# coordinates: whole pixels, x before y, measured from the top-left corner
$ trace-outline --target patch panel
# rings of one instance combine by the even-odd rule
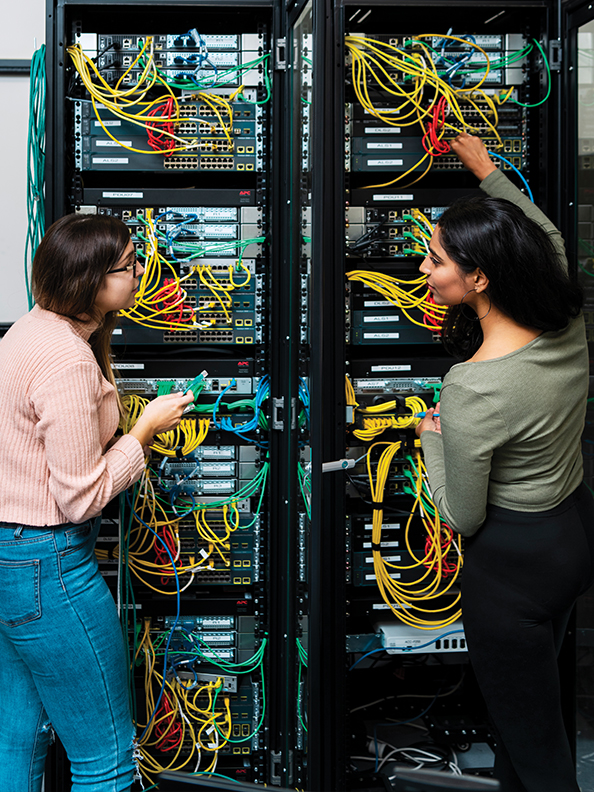
[[[220,246],[206,247],[204,256],[195,256],[196,247],[184,247],[186,243],[248,241],[265,235],[263,209],[253,206],[243,206],[185,207],[161,205],[151,207],[130,204],[122,206],[111,206],[103,200],[99,206],[83,205],[77,210],[81,213],[108,214],[122,220],[130,229],[132,241],[138,244],[141,252],[150,245],[148,239],[147,216],[151,217],[158,235],[161,254],[176,267],[200,265],[214,267],[229,277],[229,263],[212,262],[211,258],[228,258],[234,255],[238,256],[238,250],[232,246],[216,250]],[[262,254],[261,242],[242,246],[244,264],[251,272],[255,272],[252,259]]]
[[[169,156],[157,153],[138,153],[128,148],[146,150],[146,139],[138,136],[131,136],[126,140],[119,142],[109,139],[93,138],[87,151],[83,147],[88,144],[82,141],[77,158],[81,171],[116,171],[122,169],[140,171],[187,170],[205,171],[222,170],[234,171],[259,172],[263,170],[262,150],[255,139],[245,138],[245,147],[231,145],[223,138],[212,140],[196,138],[184,138],[182,153],[175,153]],[[245,148],[245,152],[239,152],[238,148]]]
[[[380,152],[373,154],[354,154],[351,159],[353,171],[377,172],[382,171],[390,172],[425,171],[427,166],[425,162],[419,162],[419,154],[384,152]],[[434,158],[432,169],[438,171],[454,170],[465,171],[464,166],[456,156],[447,154]],[[519,170],[524,169],[524,159],[521,154],[508,157],[511,163]],[[512,170],[508,164],[502,163],[503,170]]]
[[[464,124],[455,116],[448,116],[448,127],[444,132],[445,140],[455,136],[456,132],[450,129],[450,125],[460,129],[472,129],[480,133],[493,134],[493,127],[495,123],[501,135],[521,137],[525,134],[527,118],[524,108],[513,105],[498,106],[479,97],[473,98],[472,104],[460,96],[459,101],[460,112],[464,120]],[[350,136],[358,137],[365,136],[403,135],[410,136],[414,134],[420,137],[425,132],[419,123],[402,126],[388,124],[357,103],[345,105],[346,132]],[[386,113],[395,112],[396,108],[393,103],[377,101],[373,105],[381,112]],[[510,99],[519,99],[515,88],[510,95]],[[484,89],[487,95],[496,93],[489,89]]]
[[[170,313],[164,303],[159,314],[160,322],[166,325],[171,316],[171,326],[167,329],[157,329],[143,326],[141,314],[136,322],[123,316],[120,320],[120,326],[115,329],[112,341],[114,345],[130,343],[143,345],[159,343],[184,343],[251,344],[263,342],[263,275],[253,273],[256,261],[248,259],[242,263],[249,274],[249,280],[244,269],[236,273],[232,283],[230,272],[236,270],[235,259],[194,259],[185,269],[199,268],[196,278],[187,278],[181,282],[179,295],[183,300],[183,315]],[[242,226],[242,233],[257,233],[256,226]],[[195,328],[176,328],[180,321],[185,323],[194,321]],[[250,245],[255,252],[259,245]],[[180,266],[180,274],[184,273],[184,267]]]
[[[196,565],[192,586],[250,586],[260,580],[262,566],[261,551],[261,528],[259,519],[249,515],[241,516],[238,527],[230,534],[222,511],[210,510],[207,515],[206,522],[213,537],[217,536],[221,541],[214,552],[212,542],[206,540],[196,532],[196,526],[187,520],[181,520],[179,528],[180,557],[184,566]],[[217,645],[223,646],[222,637]],[[182,576],[182,585],[186,578]],[[225,646],[231,645],[228,641]]]
[[[392,153],[420,155],[425,152],[420,137],[400,136],[390,136],[386,135],[381,137],[372,136],[362,137],[354,137],[352,141],[352,151],[354,155],[374,155]],[[505,153],[524,154],[525,143],[521,137],[502,137],[502,144],[493,136],[492,130],[488,130],[490,134],[481,136],[487,148]],[[436,158],[434,165],[438,164],[440,158]],[[449,137],[454,137],[456,132]]]
[[[233,628],[229,630],[205,630],[203,625],[196,623],[192,630],[187,629],[193,622],[201,617],[184,615],[182,621],[183,626],[179,624],[175,627],[171,642],[170,651],[174,653],[190,652],[196,655],[195,663],[200,666],[204,665],[205,661],[196,650],[204,648],[208,653],[209,647],[204,634],[229,634],[231,638],[227,645],[231,646],[236,653],[234,662],[242,662],[250,658],[257,647],[258,640],[256,636],[257,626],[257,619],[253,616],[235,616],[224,614],[224,618],[233,619]],[[151,625],[152,630],[159,632],[170,630],[175,624],[175,617],[169,616],[153,618]]]
[[[377,397],[381,395],[400,395],[404,396],[417,395],[423,397],[429,395],[433,396],[435,392],[439,392],[442,380],[439,376],[425,376],[416,378],[393,377],[357,378],[353,379],[353,389],[361,404],[371,403],[378,404]]]
[[[210,53],[229,52],[235,52],[243,50],[262,52],[264,47],[264,35],[256,33],[234,34],[199,34],[199,39],[188,33],[179,34],[146,33],[142,34],[106,34],[80,33],[75,37],[77,42],[89,56],[105,50],[138,54],[149,36],[153,38],[154,50],[161,53],[176,52],[187,53],[204,48]]]
[[[229,105],[231,114],[223,106],[216,111],[205,102],[180,103],[179,121],[169,121],[157,116],[140,124],[115,116],[106,108],[98,103],[96,113],[88,102],[74,102],[74,150],[76,166],[82,170],[162,170],[190,167],[194,169],[212,169],[217,164],[225,169],[249,171],[263,170],[265,110],[249,102],[234,101]],[[168,155],[165,142],[162,150],[153,153],[148,143],[147,129],[158,135],[165,128],[181,140],[174,140],[176,150]],[[231,162],[225,155],[233,154]],[[211,161],[213,156],[218,162]]]
[[[200,446],[194,451],[182,457],[172,458],[164,457],[158,468],[159,481],[165,489],[171,489],[179,480],[186,479],[191,483],[196,480],[203,479],[224,477],[235,483],[235,479],[238,475],[241,483],[252,480],[260,468],[260,457],[256,446],[246,445],[244,446],[227,446],[220,448],[210,446],[204,447]],[[222,409],[220,414],[224,415],[227,411]]]
[[[395,258],[418,257],[424,255],[412,249],[416,241],[407,235],[414,235],[422,246],[421,231],[414,221],[419,221],[429,235],[432,230],[424,224],[423,216],[434,226],[449,204],[458,198],[481,194],[477,189],[464,190],[454,189],[446,191],[438,189],[431,191],[413,188],[412,190],[352,190],[351,200],[345,211],[346,256],[366,258]]]

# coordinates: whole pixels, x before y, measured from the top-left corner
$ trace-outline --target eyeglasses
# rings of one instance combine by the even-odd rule
[[[136,277],[136,273],[138,262],[136,258],[133,263],[125,267],[110,270],[107,274],[113,274],[123,272],[132,272],[134,278]]]

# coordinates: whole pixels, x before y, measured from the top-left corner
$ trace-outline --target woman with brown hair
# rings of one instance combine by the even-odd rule
[[[110,361],[110,340],[118,312],[133,305],[142,269],[126,226],[114,217],[75,214],[61,218],[49,228],[35,255],[31,277],[36,306],[10,328],[0,343],[0,658],[0,689],[8,706],[0,723],[0,789],[4,792],[40,791],[52,727],[63,743],[71,763],[74,791],[119,792],[130,789],[134,777],[133,726],[128,705],[126,654],[115,604],[98,568],[94,552],[102,507],[139,478],[144,468],[144,450],[155,434],[175,428],[193,394],[168,394],[151,402],[130,432],[114,440],[121,412]]]

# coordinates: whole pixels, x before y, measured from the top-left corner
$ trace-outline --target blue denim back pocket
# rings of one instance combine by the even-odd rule
[[[39,618],[41,614],[40,591],[40,559],[22,561],[14,561],[0,560],[0,623],[10,627],[14,627]]]
[[[86,544],[93,530],[95,520],[94,518],[65,531],[64,537],[66,548],[60,553],[60,557],[64,557],[76,551]]]

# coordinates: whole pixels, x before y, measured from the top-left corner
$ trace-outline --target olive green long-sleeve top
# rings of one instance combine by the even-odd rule
[[[562,331],[545,332],[518,350],[495,359],[454,365],[444,379],[440,406],[441,434],[431,431],[422,432],[421,441],[434,501],[442,517],[452,529],[465,536],[473,535],[485,521],[487,503],[522,512],[539,512],[555,507],[581,483],[583,475],[580,439],[584,424],[588,386],[588,356],[584,320],[581,314]],[[520,207],[526,215],[540,224],[550,236],[562,260],[567,264],[561,234],[538,208],[497,170],[482,181],[481,188],[492,197],[506,198]]]

